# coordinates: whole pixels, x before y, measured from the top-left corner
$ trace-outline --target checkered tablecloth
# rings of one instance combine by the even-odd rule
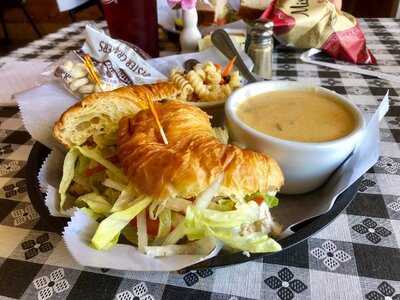
[[[298,299],[358,299],[379,300],[400,299],[400,84],[350,73],[305,64],[298,60],[300,51],[281,50],[274,54],[275,79],[298,81],[317,84],[344,94],[366,111],[373,111],[386,92],[390,90],[391,104],[389,112],[381,125],[381,156],[378,163],[365,175],[355,200],[336,220],[323,230],[306,241],[288,250],[267,258],[224,268],[189,272],[185,274],[133,272],[87,268],[76,263],[66,249],[60,235],[42,221],[31,205],[26,190],[26,163],[33,141],[24,129],[17,107],[1,107],[0,113],[0,298],[47,299],[51,298],[144,300],[157,299],[277,299],[285,300]],[[383,72],[400,74],[400,20],[388,19],[368,19],[360,22],[366,34],[369,46],[378,59],[378,69]],[[54,60],[83,42],[84,23],[76,23],[12,53],[0,61],[40,59]]]

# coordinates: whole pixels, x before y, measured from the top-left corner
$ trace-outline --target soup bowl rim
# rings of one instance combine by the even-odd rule
[[[289,147],[293,147],[300,148],[305,150],[318,148],[319,149],[334,147],[352,140],[358,137],[365,128],[366,124],[365,119],[359,108],[344,96],[326,88],[317,85],[298,82],[288,82],[275,80],[277,81],[267,81],[252,83],[238,89],[229,96],[225,104],[225,113],[229,120],[237,125],[242,130],[254,137],[260,139],[283,145]],[[253,128],[240,119],[237,113],[238,106],[249,99],[242,100],[242,95],[245,90],[260,91],[255,93],[250,97],[265,93],[277,91],[297,91],[314,90],[323,94],[328,94],[341,103],[344,103],[346,107],[350,108],[351,112],[356,119],[356,123],[353,130],[346,135],[340,138],[332,140],[320,142],[307,142],[287,140],[276,137],[262,132]]]

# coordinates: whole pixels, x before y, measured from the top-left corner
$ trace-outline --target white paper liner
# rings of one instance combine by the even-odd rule
[[[175,67],[183,67],[184,62],[189,59],[195,59],[199,61],[199,62],[212,61],[213,63],[217,63],[223,66],[227,64],[228,61],[223,54],[218,51],[214,46],[210,48],[200,52],[189,53],[183,54],[174,55],[152,59],[147,61],[150,65],[158,69],[162,73],[168,77],[170,71]],[[249,56],[237,45],[237,49],[247,67],[251,70],[253,66],[253,63]]]
[[[40,142],[51,149],[65,149],[53,137],[52,132],[55,122],[60,118],[61,114],[78,101],[58,84],[54,82],[51,82],[14,96],[20,109],[23,123],[26,129],[34,139]]]
[[[65,217],[67,218],[72,216],[76,209],[72,208],[67,210],[60,210],[59,204],[60,202],[60,194],[58,193],[58,189],[62,176],[62,172],[65,153],[57,149],[56,149],[51,151],[51,152],[45,160],[39,172],[38,179],[40,186],[45,189],[46,196],[45,199],[45,203],[49,211],[50,215],[57,217]]]
[[[64,231],[63,236],[67,247],[74,258],[76,260],[83,265],[92,267],[117,269],[135,271],[176,271],[215,256],[218,254],[222,246],[219,242],[214,249],[210,249],[210,253],[206,256],[196,255],[180,255],[158,258],[152,258],[140,252],[133,246],[118,244],[110,250],[104,251],[99,251],[89,246],[91,238],[98,227],[98,223],[81,211],[77,210],[72,217]]]
[[[41,188],[47,189],[48,186],[58,187],[62,176],[62,171],[65,154],[57,149],[56,150],[52,150],[43,163],[39,171],[38,178],[39,183]]]
[[[40,191],[43,193],[47,193],[47,187],[48,187],[46,175],[45,173],[47,172],[48,167],[43,168],[45,167],[44,166],[47,162],[51,153],[50,153],[42,164],[39,171],[38,176],[37,175]]]

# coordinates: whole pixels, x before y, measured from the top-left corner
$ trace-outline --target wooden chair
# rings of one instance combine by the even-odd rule
[[[0,22],[3,30],[6,43],[9,43],[10,39],[5,20],[5,11],[10,8],[17,8],[21,9],[23,13],[35,32],[38,36],[38,37],[42,37],[42,36],[39,30],[34,22],[32,18],[26,9],[24,4],[25,0],[0,0]]]
[[[68,11],[70,17],[72,22],[76,22],[76,18],[75,15],[81,11],[82,11],[92,6],[97,6],[102,14],[104,19],[104,13],[103,8],[99,0],[90,0],[80,5],[69,10]]]

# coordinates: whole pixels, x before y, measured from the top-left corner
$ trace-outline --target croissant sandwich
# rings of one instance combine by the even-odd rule
[[[207,114],[198,108],[175,101],[156,105],[160,120],[170,143],[166,146],[162,140],[150,110],[141,111],[135,117],[126,117],[121,120],[118,132],[119,160],[123,167],[125,173],[140,193],[145,194],[155,199],[172,199],[177,197],[187,199],[195,198],[209,187],[223,173],[223,178],[216,196],[225,197],[242,197],[256,191],[275,195],[283,183],[282,173],[277,163],[270,157],[253,151],[240,149],[236,146],[223,144],[216,138]]]
[[[109,93],[110,99],[92,100],[88,106],[82,103],[66,112],[55,127],[55,135],[66,145],[70,147],[65,159],[62,179],[59,190],[60,196],[60,210],[66,210],[71,207],[78,207],[100,223],[91,240],[92,247],[100,250],[108,249],[117,243],[121,234],[136,246],[138,250],[150,256],[163,256],[183,254],[207,254],[222,242],[227,249],[249,252],[268,252],[280,250],[280,246],[271,236],[279,235],[280,227],[272,219],[270,209],[278,204],[276,195],[283,183],[283,175],[277,163],[266,155],[227,144],[226,130],[212,128],[209,116],[198,108],[178,101],[170,100],[147,108],[148,99],[155,100],[154,90],[167,85],[153,85],[142,87],[143,94],[138,96],[133,86],[128,97],[126,92]],[[114,102],[112,111],[97,108],[107,104],[94,105],[97,101],[101,103]],[[173,98],[176,92],[168,87],[169,92],[157,98]],[[76,127],[87,122],[83,133]],[[96,107],[94,115],[87,107],[92,105]],[[160,125],[164,132],[168,143],[161,136]],[[113,129],[105,128],[112,123]],[[78,133],[79,139],[72,136]]]

